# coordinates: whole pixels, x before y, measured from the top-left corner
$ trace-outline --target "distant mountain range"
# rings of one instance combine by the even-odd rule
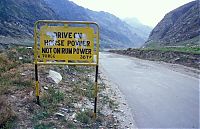
[[[139,47],[144,44],[145,40],[146,40],[147,34],[139,31],[146,27],[141,24],[135,28],[125,22],[117,17],[109,13],[103,11],[99,12],[93,11],[82,7],[70,1],[66,0],[1,0],[0,3],[0,42],[4,42],[6,38],[18,39],[23,42],[27,38],[31,40],[33,33],[33,26],[35,21],[43,19],[71,20],[76,21],[76,20],[81,21],[93,21],[97,22],[100,26],[100,33],[101,47],[108,48],[118,48],[135,47]],[[7,43],[15,43],[17,40],[6,40]]]
[[[164,46],[169,45],[169,46],[185,44],[197,44],[199,40],[199,32],[200,34],[199,25],[199,5],[198,0],[191,2],[176,9],[170,12],[160,21],[156,27],[152,31],[152,28],[142,24],[136,19],[132,18],[127,18],[122,20],[115,16],[109,13],[101,11],[99,12],[90,10],[80,6],[68,0],[0,0],[0,44],[5,43],[9,44],[12,43],[33,43],[33,26],[35,21],[44,19],[49,20],[49,19],[58,20],[89,21],[93,21],[97,22],[100,26],[100,32],[101,48],[117,48],[138,47],[142,46],[146,40],[145,46]]]
[[[153,28],[149,26],[145,25],[144,25],[136,18],[126,18],[123,20],[133,28],[130,30],[134,30],[138,35],[144,39],[145,39],[145,42],[147,40],[149,36],[151,31],[152,31]]]
[[[105,48],[109,48],[134,47],[138,47],[142,45],[145,41],[145,39],[137,34],[137,32],[133,30],[131,26],[126,23],[115,16],[109,13],[101,11],[99,12],[94,11],[81,7],[70,1],[66,0],[45,0],[49,7],[53,9],[55,13],[60,15],[61,19],[70,20],[76,20],[93,21],[97,22],[100,26],[101,42],[101,46]]]
[[[160,46],[171,46],[190,45],[196,45],[200,44],[200,18],[200,11],[199,6],[200,8],[200,4],[199,0],[197,0],[186,4],[166,14],[165,16],[157,25],[152,31],[146,43],[145,42],[145,46],[149,47]]]

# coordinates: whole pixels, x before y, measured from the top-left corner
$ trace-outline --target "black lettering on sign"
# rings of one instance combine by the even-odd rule
[[[45,58],[55,58],[55,54],[42,54],[42,57]]]
[[[87,41],[87,46],[90,46],[90,41]]]
[[[91,49],[81,48],[60,48],[60,50],[53,50],[56,52],[60,52],[60,54],[90,54],[91,55],[92,54],[92,50]]]
[[[80,54],[91,54],[91,49],[80,49]]]
[[[55,44],[57,46],[64,46],[64,40],[57,40]]]
[[[74,53],[79,54],[79,53],[78,49],[79,51],[78,47],[76,50],[74,47],[73,52]]]
[[[48,45],[50,41],[53,41],[51,40],[44,40],[44,45],[47,46]]]
[[[69,38],[72,38],[72,32],[69,33]]]
[[[74,41],[76,42],[76,46],[87,46],[87,45],[86,41]]]
[[[52,49],[53,48],[42,48],[42,53],[51,53]]]
[[[83,34],[81,33],[74,33],[74,39],[82,39],[83,38]]]
[[[61,49],[60,51],[61,48],[54,48],[53,51],[55,54],[60,54]]]
[[[90,46],[90,44],[91,46],[90,41],[74,41],[68,40],[67,42],[67,46]]]
[[[72,54],[72,49],[68,48],[68,54]]]
[[[53,32],[55,33],[57,38],[73,38],[72,33],[73,32]]]
[[[72,54],[72,48],[62,48],[62,54]]]
[[[75,46],[75,42],[73,41],[68,40],[67,45],[68,46]]]
[[[86,49],[86,54],[91,54],[91,49]]]
[[[80,59],[89,59],[93,57],[89,55],[80,55]]]
[[[44,40],[44,45],[47,46],[64,46],[64,41],[66,40],[57,40],[56,39],[55,44],[51,45],[50,42],[54,42],[54,40]]]
[[[80,54],[84,54],[85,53],[85,49],[80,49]]]

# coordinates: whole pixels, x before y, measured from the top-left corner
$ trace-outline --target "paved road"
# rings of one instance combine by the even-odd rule
[[[157,62],[148,61],[120,55],[108,53],[100,53],[100,63],[110,80],[118,85],[120,90],[125,96],[130,107],[138,128],[199,128],[199,79],[179,72],[176,72],[170,68],[173,66]]]

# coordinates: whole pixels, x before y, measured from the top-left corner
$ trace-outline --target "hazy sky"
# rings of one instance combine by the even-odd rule
[[[128,17],[135,17],[141,21],[142,23],[153,27],[163,18],[165,14],[174,9],[193,0],[69,0],[72,1],[79,5],[92,10],[99,11],[105,11],[115,15],[122,19]]]

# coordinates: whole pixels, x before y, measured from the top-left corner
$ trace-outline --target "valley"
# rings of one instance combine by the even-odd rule
[[[199,26],[200,2],[197,0],[189,0],[179,1],[169,0],[160,2],[155,0],[148,1],[144,0],[121,0],[117,1],[111,0],[107,1],[87,0],[82,1],[72,0],[0,0],[0,128],[5,129],[78,129],[86,128],[97,129],[105,129],[110,128],[114,129],[161,128],[190,128],[199,129],[200,125],[199,97],[200,57],[200,24]],[[71,20],[77,23],[93,23],[91,24],[70,24]],[[44,20],[56,20],[55,23],[51,21],[47,24]],[[37,103],[39,93],[40,104]],[[41,24],[35,24],[39,19]],[[78,66],[85,64],[89,66]],[[91,8],[87,7],[91,4]]]

